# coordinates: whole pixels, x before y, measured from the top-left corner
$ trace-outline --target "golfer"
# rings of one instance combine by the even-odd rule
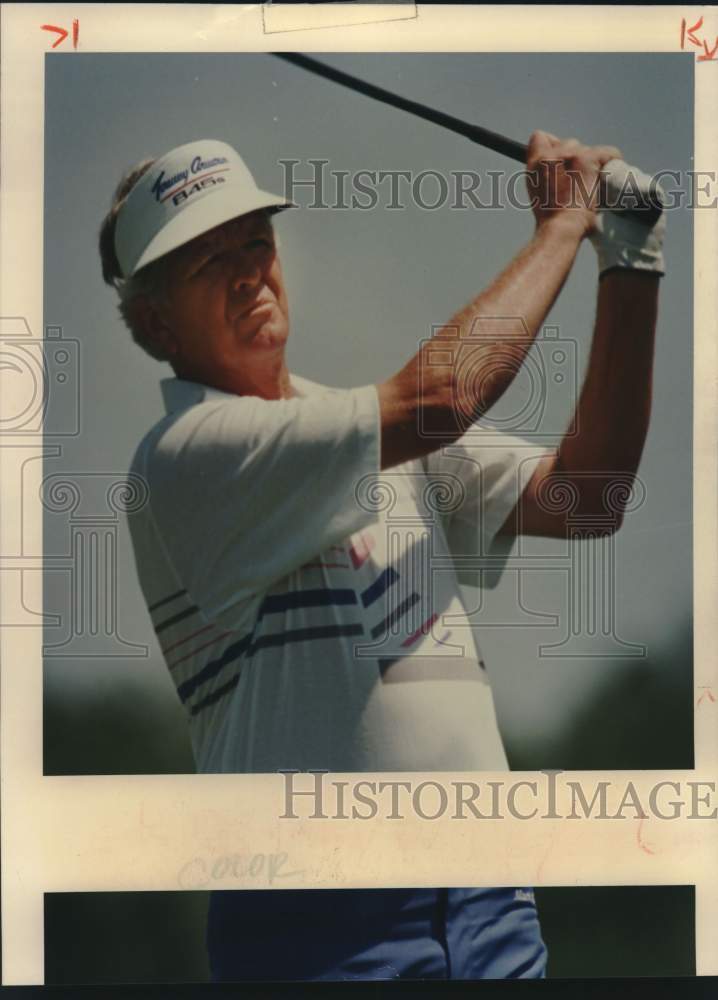
[[[527,184],[533,201],[534,229],[529,239],[491,284],[429,338],[432,316],[416,335],[423,346],[397,373],[379,383],[345,390],[318,384],[289,370],[285,358],[290,314],[273,227],[274,217],[288,202],[259,188],[239,154],[222,141],[199,139],[134,167],[118,186],[99,235],[103,276],[119,293],[121,314],[138,345],[175,371],[161,382],[166,414],[139,443],[131,468],[149,485],[149,502],[129,520],[139,577],[155,632],[187,717],[199,772],[364,771],[462,771],[507,769],[486,670],[461,598],[467,555],[494,568],[517,534],[566,538],[566,515],[542,501],[544,488],[558,476],[574,488],[584,523],[615,531],[622,511],[605,520],[607,487],[637,470],[648,426],[663,221],[648,229],[632,218],[597,208],[598,175],[621,151],[535,131],[529,142]],[[224,891],[211,893],[208,944],[213,980],[243,980],[543,977],[547,959],[530,888],[501,887],[493,889]],[[587,236],[597,250],[600,277],[592,348],[571,434],[555,449],[536,448],[513,436],[487,436],[477,421],[503,394],[518,371]],[[335,344],[361,328],[327,329]]]

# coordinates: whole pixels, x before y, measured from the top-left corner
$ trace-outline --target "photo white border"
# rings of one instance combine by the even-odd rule
[[[718,826],[715,821],[647,821],[641,834],[638,822],[506,820],[478,825],[418,819],[339,823],[279,820],[284,779],[271,775],[207,775],[43,777],[41,627],[4,628],[0,637],[2,801],[2,912],[4,985],[44,982],[43,891],[176,890],[178,872],[191,857],[214,857],[239,851],[288,852],[293,868],[305,870],[304,885],[314,887],[528,884],[539,886],[696,884],[697,974],[718,974]],[[382,18],[382,6],[371,6],[373,24],[311,29],[312,7],[306,6],[307,30],[264,33],[261,6],[5,4],[2,9],[2,109],[0,219],[0,317],[25,317],[34,338],[43,331],[44,57],[57,37],[40,26],[80,24],[79,52],[443,51],[512,52],[550,52],[680,52],[680,24],[703,16],[705,37],[718,36],[718,7],[455,7],[418,5],[418,16],[409,20]],[[718,774],[718,659],[716,655],[717,547],[716,295],[718,280],[718,213],[708,208],[695,212],[694,333],[694,448],[695,772],[585,772],[586,781],[634,782],[645,794],[656,779],[716,781]],[[37,491],[28,491],[23,512],[24,538],[18,538],[18,449],[39,458],[37,438],[0,437],[0,621],[17,610],[20,568],[30,569],[25,552],[42,553],[42,512]],[[695,65],[695,171],[717,169],[718,137],[712,120],[716,106],[718,65],[706,62]],[[22,573],[25,598],[33,609],[42,607],[42,572]],[[0,372],[0,386],[11,412],[13,383]],[[481,773],[482,780],[506,780],[506,774]],[[230,879],[213,883],[213,888],[238,888]],[[75,57],[69,38],[57,51]],[[42,462],[34,462],[39,486]]]

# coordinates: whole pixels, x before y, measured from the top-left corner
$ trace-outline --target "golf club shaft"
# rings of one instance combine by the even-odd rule
[[[475,143],[491,149],[525,165],[528,151],[527,146],[500,134],[405,98],[302,54],[276,52],[272,54],[278,58],[354,91],[426,120],[467,138]],[[660,202],[645,194],[641,205],[614,210],[626,213],[645,225],[653,226],[663,212]],[[637,200],[642,196],[636,193]]]
[[[502,154],[518,162],[526,164],[527,146],[521,143],[479,126],[465,122],[455,117],[428,107],[420,103],[405,98],[306,56],[294,53],[272,53],[277,57],[364,95],[419,117],[464,136],[472,141]]]

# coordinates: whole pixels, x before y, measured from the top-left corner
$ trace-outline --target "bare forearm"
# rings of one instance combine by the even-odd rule
[[[435,339],[453,335],[453,329],[459,328],[466,340],[475,332],[480,341],[482,328],[491,331],[491,346],[503,346],[504,342],[512,343],[517,339],[525,341],[528,348],[564,284],[575,258],[581,239],[575,227],[561,219],[538,226],[531,240],[487,288],[453,317],[447,326],[438,332]],[[509,318],[511,327],[505,331],[496,326],[495,333],[490,323],[493,318]]]
[[[576,411],[574,433],[564,438],[559,449],[559,467],[563,472],[596,473],[605,475],[585,478],[581,489],[584,504],[596,504],[611,475],[630,476],[636,472],[644,446],[650,418],[654,349],[659,277],[650,273],[631,270],[615,270],[606,274],[600,281],[594,334],[586,377]]]
[[[489,286],[440,329],[393,379],[379,387],[383,408],[396,407],[397,417],[393,427],[386,423],[383,444],[384,466],[394,464],[394,454],[401,454],[401,460],[421,455],[456,439],[470,422],[478,418],[500,398],[516,375],[540,327],[569,274],[581,240],[581,233],[568,220],[556,219],[537,228],[531,240]],[[431,428],[431,435],[423,438],[415,432],[419,407],[423,410],[421,425]],[[410,446],[408,441],[413,432],[415,436]],[[408,447],[415,451],[407,454]]]

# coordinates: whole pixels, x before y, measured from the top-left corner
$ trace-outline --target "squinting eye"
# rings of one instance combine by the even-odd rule
[[[216,252],[204,258],[196,269],[199,272],[219,261],[223,258],[224,254],[221,252]]]
[[[270,250],[274,249],[273,244],[270,240],[262,238],[258,238],[250,242],[248,245],[251,248],[256,248],[266,250]]]
[[[219,250],[209,254],[200,260],[194,270],[194,274],[199,274],[215,265],[219,265],[227,258],[231,255],[232,251],[228,250]],[[243,248],[244,252],[273,253],[275,249],[273,240],[265,238],[257,238],[244,244]]]

